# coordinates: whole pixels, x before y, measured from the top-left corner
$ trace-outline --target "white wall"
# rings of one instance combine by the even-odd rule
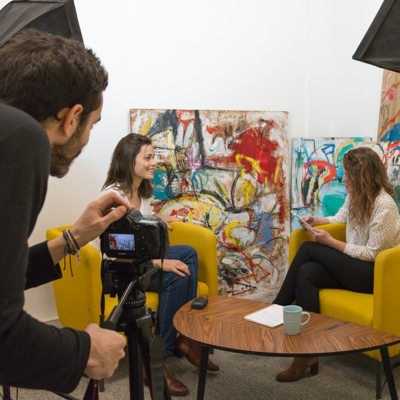
[[[47,199],[30,241],[32,244],[44,240],[46,228],[71,223],[78,218],[88,202],[97,197],[105,177],[112,151],[119,139],[129,132],[129,108],[168,108],[254,110],[276,110],[289,112],[289,137],[346,136],[376,136],[377,130],[382,69],[351,60],[352,56],[381,5],[382,0],[232,0],[228,2],[217,0],[192,1],[184,0],[155,0],[149,1],[127,0],[75,0],[76,7],[85,44],[95,50],[109,72],[110,83],[105,95],[102,121],[94,128],[90,142],[67,176],[61,180],[50,178]],[[51,284],[26,292],[26,310],[41,320],[57,318]],[[0,0],[0,8],[9,1]]]

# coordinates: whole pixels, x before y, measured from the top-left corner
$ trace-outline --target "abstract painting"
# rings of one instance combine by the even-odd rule
[[[357,144],[373,140],[370,138],[294,138],[292,142],[292,171],[291,194],[291,209],[301,216],[308,215],[313,215],[317,217],[323,217],[335,215],[336,213],[343,204],[347,194],[342,180],[343,176],[343,168],[342,163],[343,155]],[[300,228],[299,222],[294,218],[291,223],[292,230]]]
[[[380,109],[379,120],[378,136],[377,134],[378,141],[400,141],[400,91],[399,87],[400,83],[400,74],[392,71],[384,70],[383,73],[383,78]]]
[[[289,183],[287,112],[245,111],[167,110],[153,110],[131,109],[131,132],[148,135],[152,140],[158,163],[154,178],[154,210],[159,213],[187,219],[191,223],[202,225],[212,230],[216,237],[217,243],[220,294],[258,298],[268,301],[274,298],[282,283],[288,264],[288,241],[290,233],[289,202]]]

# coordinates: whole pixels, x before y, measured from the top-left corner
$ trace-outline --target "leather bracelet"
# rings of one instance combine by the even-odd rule
[[[66,248],[65,248],[67,253],[73,255],[77,255],[80,249],[80,247],[78,246],[76,241],[69,230],[63,230],[62,233],[63,233],[63,237],[66,241]]]
[[[73,255],[77,257],[77,265],[79,265],[80,261],[80,254],[79,252],[80,248],[75,239],[70,231],[71,230],[62,230],[63,237],[66,241],[66,245],[64,251],[64,262],[65,260],[66,254],[69,254],[71,276],[73,276],[71,257],[71,255]],[[64,267],[65,270],[66,265],[66,261]]]
[[[71,230],[67,230],[68,235],[69,235],[72,240],[74,244],[75,250],[76,248],[78,252],[80,249],[80,247],[72,234]]]

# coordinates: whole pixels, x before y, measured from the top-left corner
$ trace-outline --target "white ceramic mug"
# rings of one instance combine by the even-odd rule
[[[299,333],[301,326],[302,326],[309,322],[310,318],[310,314],[307,312],[303,312],[302,307],[295,305],[288,305],[283,308],[283,312],[284,328],[286,334],[291,335],[296,335]],[[308,317],[306,321],[302,322],[303,315],[307,315]]]

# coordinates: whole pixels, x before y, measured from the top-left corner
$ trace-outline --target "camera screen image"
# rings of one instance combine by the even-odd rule
[[[128,251],[134,251],[135,247],[134,234],[113,233],[108,235],[109,243],[109,249],[111,250]]]
[[[169,241],[167,229],[167,224],[163,221],[153,216],[144,216],[137,210],[129,210],[121,219],[112,223],[101,235],[101,251],[109,257],[116,258],[149,260],[162,258],[169,254]]]

